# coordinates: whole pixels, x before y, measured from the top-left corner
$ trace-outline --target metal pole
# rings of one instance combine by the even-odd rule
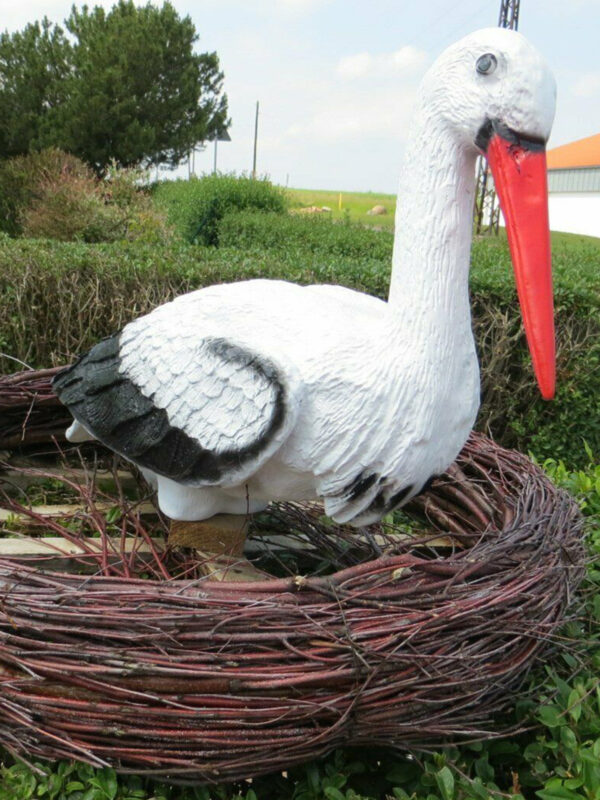
[[[213,170],[213,174],[216,174],[217,170],[217,147],[218,137],[219,136],[215,135],[214,148],[214,159]]]
[[[475,213],[475,233],[482,234],[485,225],[488,232],[498,233],[500,209],[497,205],[494,185],[487,161],[480,156],[478,160],[476,198],[474,213]],[[514,30],[518,29],[520,6],[520,0],[501,0],[498,21],[498,26]],[[489,210],[489,220],[485,215]]]
[[[498,27],[508,28],[514,30],[518,29],[520,5],[519,0],[502,0],[500,8],[498,23]]]
[[[256,102],[255,127],[254,138],[253,161],[252,178],[256,179],[257,150],[258,123],[259,113],[259,101]]]

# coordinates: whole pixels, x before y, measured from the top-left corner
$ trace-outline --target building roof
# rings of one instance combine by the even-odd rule
[[[585,167],[600,167],[600,133],[549,150],[547,154],[547,161],[548,169],[571,169]]]

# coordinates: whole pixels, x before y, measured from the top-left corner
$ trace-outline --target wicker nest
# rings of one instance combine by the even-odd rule
[[[230,584],[190,578],[145,580],[113,571],[85,576],[47,570],[9,558],[0,559],[0,741],[20,757],[75,758],[97,765],[110,764],[123,771],[202,781],[238,779],[288,767],[343,745],[388,745],[408,749],[498,734],[497,715],[512,706],[514,694],[535,660],[548,653],[582,573],[581,518],[576,504],[523,455],[503,449],[482,435],[473,434],[453,467],[407,509],[421,527],[418,535],[407,536],[398,525],[373,526],[358,533],[326,522],[317,506],[274,505],[253,540],[268,542],[268,527],[294,533],[300,558],[317,560],[324,552],[336,571],[328,575],[288,575],[263,582]],[[139,519],[128,505],[122,512],[139,534]],[[40,416],[36,416],[36,441],[40,441]]]

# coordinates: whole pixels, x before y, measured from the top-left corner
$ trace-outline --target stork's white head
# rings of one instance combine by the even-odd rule
[[[448,129],[461,149],[481,152],[488,159],[505,219],[526,334],[538,383],[543,396],[549,400],[555,391],[555,350],[545,148],[554,117],[556,91],[553,75],[536,49],[519,32],[491,27],[469,35],[447,49],[430,68],[421,85],[421,107],[426,120],[444,125]]]
[[[421,89],[423,105],[442,117],[467,148],[485,150],[494,129],[525,141],[544,144],[548,139],[554,118],[556,91],[554,77],[539,52],[518,32],[501,28],[487,28],[468,35],[444,51],[434,63],[424,78]]]

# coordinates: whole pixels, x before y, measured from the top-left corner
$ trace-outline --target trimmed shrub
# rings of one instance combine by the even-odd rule
[[[134,243],[91,245],[11,239],[0,239],[0,349],[36,368],[65,363],[132,319],[180,293],[211,284],[260,277],[284,279],[300,283],[338,283],[385,298],[389,279],[389,258],[331,255],[323,249],[237,247],[208,248],[183,245],[164,247]],[[584,438],[595,453],[600,453],[600,296],[595,275],[600,246],[584,240],[558,238],[555,255],[558,361],[558,390],[556,400],[549,404],[539,398],[521,325],[505,241],[480,241],[474,245],[471,284],[474,326],[482,370],[483,396],[477,428],[490,432],[502,444],[533,452],[540,458],[560,458],[570,465],[579,465],[587,459],[583,446]],[[0,368],[5,372],[15,371],[15,362],[0,358]],[[287,231],[287,218],[281,218]]]
[[[279,213],[283,213],[288,206],[284,191],[270,183],[266,178],[254,179],[245,176],[237,177],[231,174],[215,174],[187,180],[166,181],[155,185],[154,196],[157,203],[167,211],[169,222],[173,225],[184,240],[188,242],[214,246],[219,244],[219,228],[221,219],[229,212],[236,210],[249,209]]]
[[[40,199],[40,184],[57,177],[69,178],[78,183],[85,180],[91,173],[90,168],[77,158],[54,148],[49,148],[42,151],[0,162],[0,229],[12,236],[20,235],[23,231],[23,213]]]
[[[298,251],[354,258],[373,258],[390,263],[393,243],[393,233],[378,231],[348,222],[334,222],[331,218],[321,215],[304,216],[257,213],[253,211],[239,211],[226,214],[219,225],[219,245],[245,249],[266,248],[280,252]]]
[[[105,203],[101,190],[91,169],[87,175],[74,175],[64,171],[43,176],[36,185],[34,196],[21,213],[22,235],[29,238],[49,238],[65,241],[81,241],[88,242],[113,241],[124,237],[127,225],[127,216],[118,207]]]
[[[164,214],[153,204],[149,195],[139,187],[144,174],[139,171],[112,169],[105,180],[98,179],[90,167],[76,157],[56,149],[49,149],[13,159],[0,165],[0,225],[7,233],[32,238],[48,238],[66,241],[98,242],[140,238],[151,241],[171,237]]]
[[[553,233],[553,261],[557,356],[557,394],[552,402],[542,401],[536,386],[523,330],[508,247],[504,238],[476,241],[473,248],[471,286],[474,327],[482,369],[482,403],[478,422],[480,429],[485,430],[484,425],[507,446],[533,452],[541,457],[561,458],[571,464],[581,465],[586,461],[583,445],[586,440],[596,454],[600,452],[600,284],[597,277],[600,258],[600,240]]]

